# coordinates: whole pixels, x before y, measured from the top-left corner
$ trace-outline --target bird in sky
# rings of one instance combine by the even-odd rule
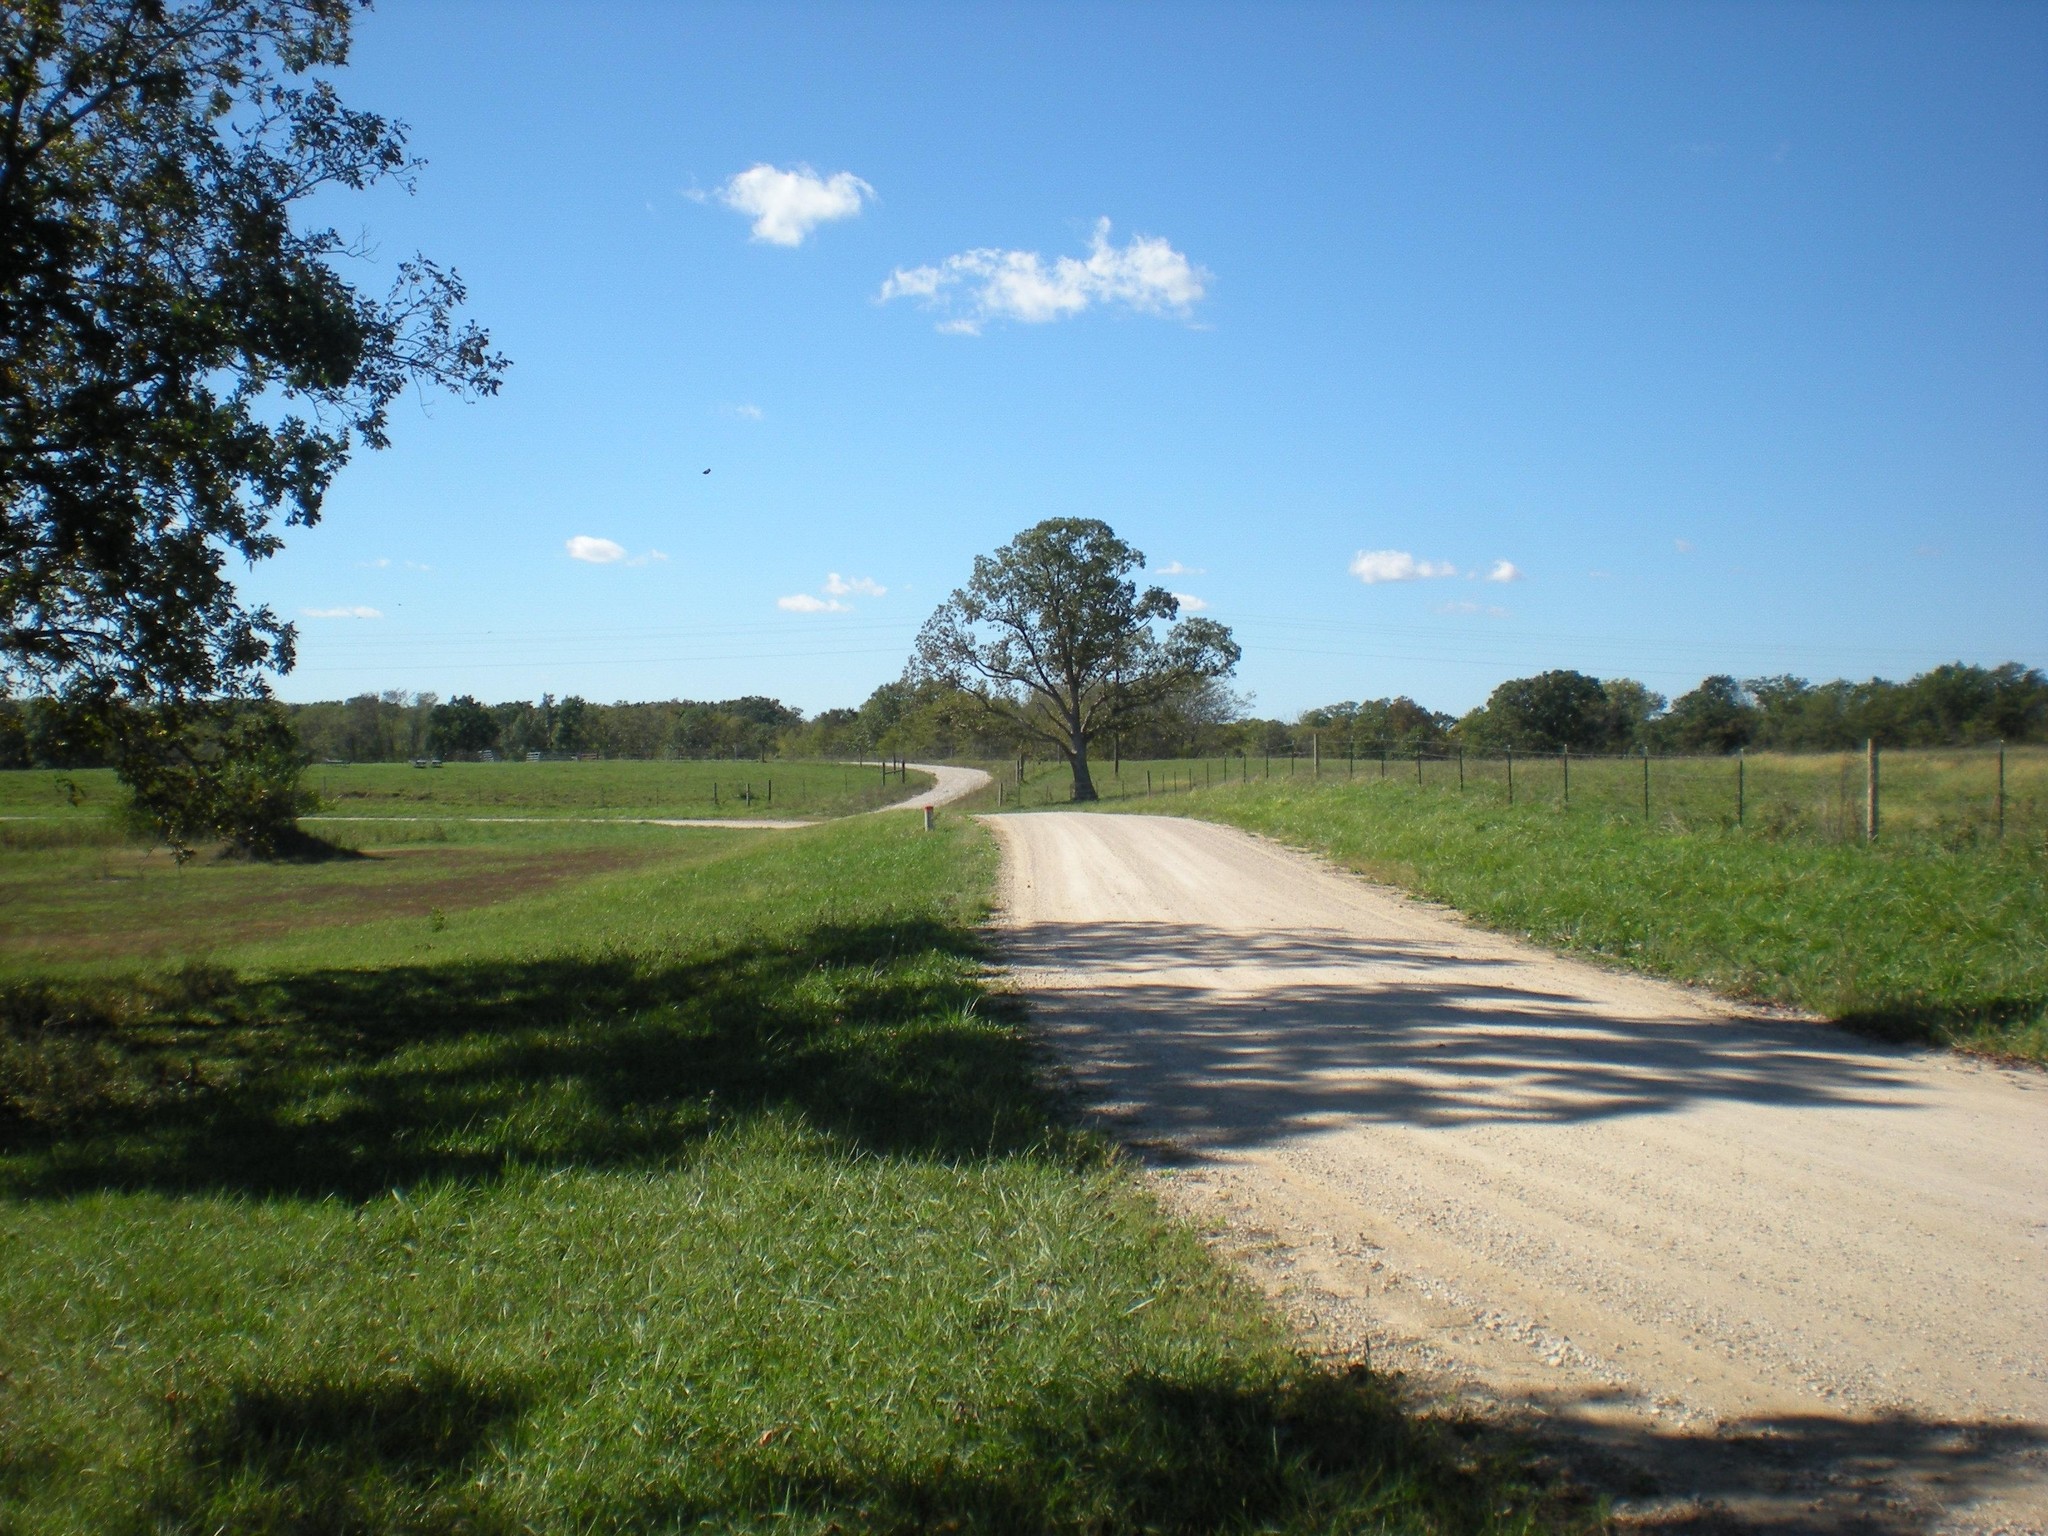
[[[711,474],[711,469],[707,467],[702,472],[702,474],[707,475]]]

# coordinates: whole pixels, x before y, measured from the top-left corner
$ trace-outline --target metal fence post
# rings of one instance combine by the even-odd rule
[[[1418,787],[1423,784],[1423,753],[1418,749],[1416,756],[1417,777]]]
[[[1646,824],[1651,813],[1650,764],[1649,749],[1646,742],[1642,748],[1642,778],[1643,808]]]
[[[1458,773],[1458,785],[1460,793],[1464,793],[1465,785],[1465,756],[1463,748],[1459,748],[1457,753]]]
[[[1746,749],[1739,748],[1737,756],[1737,815],[1738,827],[1744,826],[1745,818],[1745,790]]]
[[[1569,753],[1568,747],[1561,751],[1563,795],[1563,806],[1568,809],[1570,802]]]
[[[1514,805],[1514,789],[1513,758],[1512,749],[1508,748],[1506,752],[1507,786],[1507,797],[1509,806]]]
[[[1873,738],[1866,740],[1866,797],[1865,840],[1867,844],[1873,844],[1878,840],[1880,823],[1879,752]]]
[[[1312,777],[1319,779],[1320,775],[1320,756],[1319,733],[1312,733],[1312,742],[1313,764]]]

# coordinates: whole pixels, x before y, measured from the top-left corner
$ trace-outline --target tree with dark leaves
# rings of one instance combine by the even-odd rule
[[[465,292],[456,275],[421,257],[398,264],[388,293],[369,297],[350,280],[368,256],[329,227],[294,223],[296,207],[322,192],[411,179],[403,126],[344,105],[326,75],[346,62],[355,0],[17,0],[0,13],[0,689],[56,695],[105,709],[117,762],[132,783],[193,701],[264,695],[266,674],[291,668],[293,626],[240,601],[225,566],[275,554],[285,529],[316,523],[329,484],[357,445],[386,446],[389,403],[410,384],[489,396],[506,366],[481,329],[458,318]]]
[[[1026,530],[993,555],[976,557],[971,579],[931,616],[920,633],[908,680],[956,689],[979,711],[1060,754],[1071,766],[1075,802],[1096,800],[1087,757],[1091,743],[1115,732],[1132,729],[1199,684],[1234,672],[1241,651],[1224,625],[1205,619],[1176,620],[1179,604],[1172,594],[1157,586],[1140,591],[1130,575],[1144,566],[1144,557],[1099,520],[1055,517]]]

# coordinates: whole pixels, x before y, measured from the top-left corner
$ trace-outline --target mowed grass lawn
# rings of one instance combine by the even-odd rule
[[[1945,846],[1926,840],[1868,846],[1761,833],[1713,823],[1658,823],[1580,803],[1567,810],[1557,800],[1512,806],[1449,785],[1330,777],[1223,785],[1121,806],[1217,819],[1309,850],[1542,943],[1708,986],[1735,996],[1793,1004],[1892,1038],[1939,1042],[2039,1061],[2048,1060],[2048,854],[2037,835]]]
[[[202,864],[101,880],[89,862],[142,857],[108,844],[0,849],[7,894],[99,881],[100,897],[42,902],[40,938],[0,956],[0,1529],[9,1532],[1428,1530],[1522,1529],[1560,1519],[1499,1464],[1469,1465],[1456,1434],[1407,1421],[1371,1377],[1333,1375],[1296,1358],[1274,1320],[1158,1214],[1120,1164],[1061,1123],[1020,1023],[986,988],[979,930],[995,854],[973,822],[872,816],[790,833],[508,827],[316,865]]]
[[[771,763],[693,760],[613,760],[584,762],[448,763],[439,768],[415,768],[409,764],[312,765],[305,779],[322,803],[311,825],[324,836],[341,836],[345,827],[324,818],[456,819],[497,816],[624,819],[636,817],[829,817],[857,813],[907,798],[932,782],[929,775],[836,763],[779,761]],[[103,820],[121,804],[122,793],[111,770],[15,770],[0,773],[0,827]]]

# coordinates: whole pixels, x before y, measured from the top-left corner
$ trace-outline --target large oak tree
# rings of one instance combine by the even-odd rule
[[[458,318],[465,292],[455,274],[421,257],[396,264],[381,295],[358,290],[368,256],[328,226],[294,217],[314,195],[411,177],[403,126],[343,104],[327,75],[346,62],[355,0],[17,0],[0,11],[0,686],[104,706],[128,771],[169,739],[161,727],[222,697],[263,695],[266,675],[292,666],[293,626],[239,599],[227,567],[275,554],[284,529],[316,523],[328,485],[356,445],[385,446],[389,403],[412,384],[490,395],[505,365],[481,329]],[[150,729],[122,730],[123,703],[148,706]]]
[[[1099,520],[1055,517],[1026,530],[993,555],[976,557],[971,578],[934,613],[920,632],[910,678],[958,690],[976,709],[1064,756],[1072,768],[1074,801],[1097,799],[1087,758],[1092,742],[1149,719],[1173,698],[1233,672],[1241,652],[1224,625],[1195,617],[1175,623],[1179,605],[1171,593],[1156,586],[1140,590],[1131,575],[1144,567],[1144,557]]]

